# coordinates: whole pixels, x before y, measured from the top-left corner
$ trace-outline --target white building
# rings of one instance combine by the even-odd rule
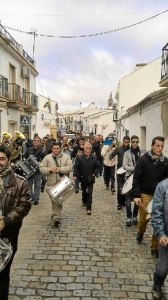
[[[58,104],[56,101],[52,100],[48,97],[48,98],[39,94],[38,95],[38,106],[39,110],[36,114],[36,116],[33,130],[38,133],[40,137],[44,137],[45,136],[48,134],[53,134],[56,139],[57,135],[57,131],[59,130],[59,123],[63,123],[61,121],[62,117],[61,114],[58,113]]]
[[[130,74],[122,78],[119,82],[116,95],[117,103],[118,101],[117,107],[118,111],[122,111],[120,110],[126,111],[126,109],[136,104],[143,99],[149,94],[162,88],[159,84],[161,75],[161,57],[158,58],[146,64],[137,64],[135,70]]]
[[[36,77],[38,73],[36,69],[35,61],[25,52],[22,45],[18,44],[13,38],[5,29],[1,24],[0,26],[0,133],[2,138],[2,131],[7,131],[13,135],[15,130],[23,132],[25,131],[32,135],[33,133],[33,126],[31,125],[35,123],[35,116],[38,109],[38,99],[36,95]]]

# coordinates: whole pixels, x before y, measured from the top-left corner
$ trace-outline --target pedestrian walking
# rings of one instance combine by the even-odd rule
[[[73,163],[74,166],[75,162],[75,161],[77,157],[81,155],[84,151],[85,138],[84,137],[80,137],[79,139],[79,143],[74,147],[72,153],[71,152],[71,156]],[[79,191],[79,181],[78,177],[76,177],[75,182],[75,193],[78,193]]]
[[[138,244],[142,243],[143,238],[149,219],[147,219],[147,212],[141,207],[141,203],[146,209],[153,197],[157,184],[168,177],[168,158],[163,155],[164,142],[165,138],[158,136],[152,139],[151,150],[146,152],[145,154],[138,159],[134,172],[132,194],[134,198],[134,202],[139,206],[139,212],[138,231],[136,239]],[[156,237],[152,234],[151,247],[151,254],[156,258],[158,258],[158,242]]]
[[[62,152],[60,142],[57,142],[52,144],[52,153],[45,156],[41,163],[39,165],[40,172],[47,176],[47,186],[50,187],[54,186],[59,180],[60,176],[65,175],[69,175],[69,174],[72,170],[72,162],[69,156]],[[55,226],[56,226],[60,225],[61,221],[61,217],[62,205],[58,205],[55,201],[51,200],[53,213],[52,216]]]
[[[10,166],[10,152],[7,147],[0,147],[0,236],[10,241],[13,248],[13,253],[9,261],[5,267],[0,273],[0,299],[4,300],[8,300],[9,289],[10,279],[10,270],[12,262],[16,252],[17,252],[19,231],[22,225],[23,218],[27,215],[31,207],[30,194],[26,179],[14,173]]]
[[[104,178],[104,182],[106,186],[106,190],[112,189],[111,190],[112,193],[115,192],[115,186],[114,188],[115,180],[115,160],[111,161],[110,158],[111,153],[114,151],[113,146],[113,140],[108,138],[105,139],[104,145],[102,149],[101,154],[103,158],[103,166],[104,172],[103,176]]]
[[[38,205],[39,204],[41,188],[41,174],[38,168],[37,170],[28,180],[28,184],[31,194],[31,200],[34,205]],[[31,155],[34,156],[37,161],[38,162],[42,161],[42,160],[46,154],[46,152],[42,145],[41,140],[42,139],[38,136],[33,139],[33,147],[28,148],[24,155],[26,159],[27,158],[31,156]]]
[[[127,151],[124,153],[123,162],[123,167],[126,171],[126,178],[128,181],[128,179],[132,173],[133,175],[134,170],[141,153],[139,146],[139,140],[138,136],[134,135],[131,138],[131,148]],[[133,201],[133,197],[131,193],[127,193],[126,195],[125,193],[126,209],[126,220],[125,224],[126,226],[137,225],[138,223],[138,218],[137,220],[138,213],[139,206],[135,203],[134,204],[133,210],[132,212],[131,202]]]
[[[152,290],[153,299],[161,300],[163,296],[162,291],[162,287],[164,283],[168,273],[168,220],[167,216],[168,212],[168,179],[165,179],[157,185],[153,199],[152,211],[151,216],[151,223],[153,227],[154,231],[154,234],[158,240],[159,244],[158,243],[159,258],[157,262],[156,268],[154,272],[153,280],[154,282]]]
[[[76,161],[75,162],[73,174],[74,179],[75,181],[77,177],[80,183],[81,181],[82,195],[82,205],[87,207],[86,208],[87,215],[91,215],[92,207],[92,200],[93,186],[95,182],[95,177],[98,176],[99,168],[99,163],[96,156],[92,153],[92,145],[89,143],[85,143],[84,148],[84,153],[77,157]]]
[[[110,156],[110,160],[114,159],[116,155],[118,160],[117,166],[117,170],[119,170],[123,165],[123,158],[124,154],[128,149],[129,151],[130,145],[129,147],[130,141],[130,137],[128,136],[124,136],[123,141],[123,142],[122,146],[118,147],[114,150]],[[121,194],[121,192],[125,179],[125,173],[119,174],[117,172],[117,209],[120,210],[124,207],[125,207],[125,196]]]

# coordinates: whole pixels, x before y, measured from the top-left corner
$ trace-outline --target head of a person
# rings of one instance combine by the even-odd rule
[[[61,152],[61,143],[59,142],[55,142],[54,144],[53,142],[52,149],[52,153],[56,156],[60,154]]]
[[[154,155],[155,154],[156,156],[160,156],[161,155],[163,151],[165,138],[160,136],[158,136],[152,139],[151,149]]]
[[[137,148],[139,143],[139,139],[138,136],[134,135],[132,136],[131,137],[131,146],[134,150],[135,149]]]
[[[10,157],[11,155],[9,149],[6,147],[0,146],[0,174],[6,170],[6,168],[8,168],[10,164]]]
[[[80,147],[84,147],[85,143],[85,138],[84,137],[80,137],[79,139],[79,143]]]
[[[63,145],[67,145],[68,143],[68,139],[65,135],[62,140],[63,144]]]
[[[123,145],[126,149],[129,145],[130,143],[130,137],[128,136],[124,136],[123,139]]]
[[[99,135],[95,135],[94,139],[97,143],[99,140]]]
[[[27,132],[22,133],[24,134],[26,140],[27,139],[28,139],[29,136]]]
[[[84,148],[84,152],[86,155],[90,155],[91,151],[92,151],[92,147],[91,143],[85,143]]]
[[[39,136],[35,136],[37,137],[34,137],[33,142],[33,147],[36,148],[40,147],[42,142],[40,137]]]

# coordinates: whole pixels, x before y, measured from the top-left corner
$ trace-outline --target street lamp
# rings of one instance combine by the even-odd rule
[[[43,122],[44,119],[44,114],[41,114],[41,118]]]

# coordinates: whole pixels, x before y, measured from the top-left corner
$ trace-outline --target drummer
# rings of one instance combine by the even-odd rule
[[[135,203],[140,206],[142,204],[145,208],[152,199],[156,188],[157,184],[168,177],[168,158],[163,155],[164,141],[165,141],[164,137],[158,136],[152,139],[151,150],[147,152],[139,158],[134,171],[133,184],[132,192],[134,199]],[[140,215],[139,216],[138,227],[138,231],[136,239],[138,244],[141,244],[149,219],[146,219],[147,213],[145,210],[140,207],[139,210]],[[151,242],[151,253],[157,260],[158,256],[158,241],[157,239],[153,234]]]
[[[126,171],[126,177],[128,181],[129,179],[131,174],[133,174],[136,164],[141,154],[141,152],[139,146],[139,140],[138,136],[134,135],[131,138],[131,148],[127,151],[124,153],[123,162],[123,167]],[[138,213],[138,206],[134,202],[133,213],[131,207],[131,202],[133,199],[131,192],[125,195],[126,205],[126,220],[125,224],[126,226],[137,225],[138,223],[137,217]],[[132,189],[132,183],[131,181],[130,192]]]
[[[72,170],[72,162],[69,156],[62,151],[60,142],[54,142],[52,146],[52,153],[49,154],[45,156],[41,163],[39,164],[40,172],[46,175],[47,175],[47,185],[49,186],[53,186],[58,182],[61,175],[68,175]],[[61,218],[62,204],[61,206],[56,203],[56,202],[51,200],[52,204],[53,213],[52,216],[55,226],[59,226],[61,222]]]
[[[123,163],[123,158],[125,151],[129,150],[130,138],[129,136],[124,136],[123,141],[123,145],[119,147],[118,147],[114,150],[110,156],[110,160],[115,160],[115,156],[117,156],[118,160],[117,166],[117,170],[118,170],[122,167]],[[121,174],[117,173],[117,209],[120,210],[125,206],[125,196],[121,194],[121,190],[124,183],[125,177],[125,172],[124,172]]]

